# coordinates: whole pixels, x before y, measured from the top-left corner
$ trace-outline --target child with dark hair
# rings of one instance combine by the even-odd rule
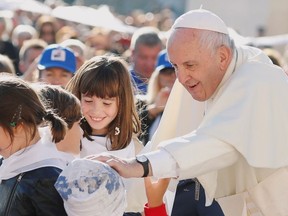
[[[44,104],[47,109],[51,109],[67,123],[68,129],[64,139],[56,143],[57,149],[62,153],[63,159],[66,159],[68,163],[75,158],[79,157],[80,151],[80,147],[81,139],[83,135],[83,132],[80,126],[80,120],[82,116],[80,102],[77,97],[68,91],[59,86],[46,84],[42,83],[34,83],[33,86],[39,94],[40,98]]]
[[[30,85],[21,79],[14,76],[4,75],[0,75],[0,155],[3,157],[0,161],[0,192],[1,196],[0,209],[0,215],[6,216],[29,215],[49,216],[56,215],[66,215],[63,205],[63,201],[55,189],[54,184],[58,176],[66,164],[55,147],[55,142],[59,142],[64,138],[67,129],[67,125],[64,120],[50,110],[45,109],[37,94]],[[50,136],[40,132],[40,126],[48,123],[51,132]]]

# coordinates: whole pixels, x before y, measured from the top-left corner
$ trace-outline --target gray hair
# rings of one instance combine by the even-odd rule
[[[201,46],[201,47],[206,48],[212,50],[211,55],[215,54],[215,53],[217,49],[218,48],[223,45],[231,49],[232,52],[232,54],[235,48],[235,44],[234,41],[229,35],[217,32],[205,30],[201,30],[203,31],[199,31],[199,38]]]

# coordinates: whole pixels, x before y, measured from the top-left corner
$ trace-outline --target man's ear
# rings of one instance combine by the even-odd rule
[[[226,71],[227,68],[230,62],[232,55],[232,53],[231,48],[230,50],[227,46],[221,45],[223,46],[219,47],[217,51],[219,60],[220,69],[224,71]]]

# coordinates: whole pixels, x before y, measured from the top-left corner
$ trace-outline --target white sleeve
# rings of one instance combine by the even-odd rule
[[[231,165],[236,162],[239,156],[239,152],[231,145],[224,142],[208,136],[196,134],[191,134],[186,136],[185,136],[166,141],[165,141],[159,145],[160,148],[156,151],[145,154],[149,160],[152,166],[153,176],[160,178],[171,177],[189,178],[193,178],[209,172],[217,170]]]

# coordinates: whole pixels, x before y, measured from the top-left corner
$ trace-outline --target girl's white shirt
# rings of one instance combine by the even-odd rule
[[[9,179],[15,177],[21,173],[26,172],[37,169],[43,167],[54,167],[62,169],[66,166],[66,161],[62,159],[61,155],[57,149],[55,144],[51,140],[51,136],[47,127],[43,128],[39,128],[40,136],[40,140],[36,143],[24,149],[22,149],[14,153],[10,156],[8,158],[4,159],[2,164],[0,167],[0,181]]]
[[[86,138],[82,138],[82,149],[80,152],[80,158],[86,157],[86,156],[90,155],[99,154],[104,152],[108,152],[113,155],[122,158],[130,158],[135,156],[135,147],[133,139],[132,139],[130,143],[126,148],[118,150],[110,150],[111,148],[111,144],[110,139],[107,139],[107,137],[99,136],[91,136],[93,140],[94,141],[90,141]]]

